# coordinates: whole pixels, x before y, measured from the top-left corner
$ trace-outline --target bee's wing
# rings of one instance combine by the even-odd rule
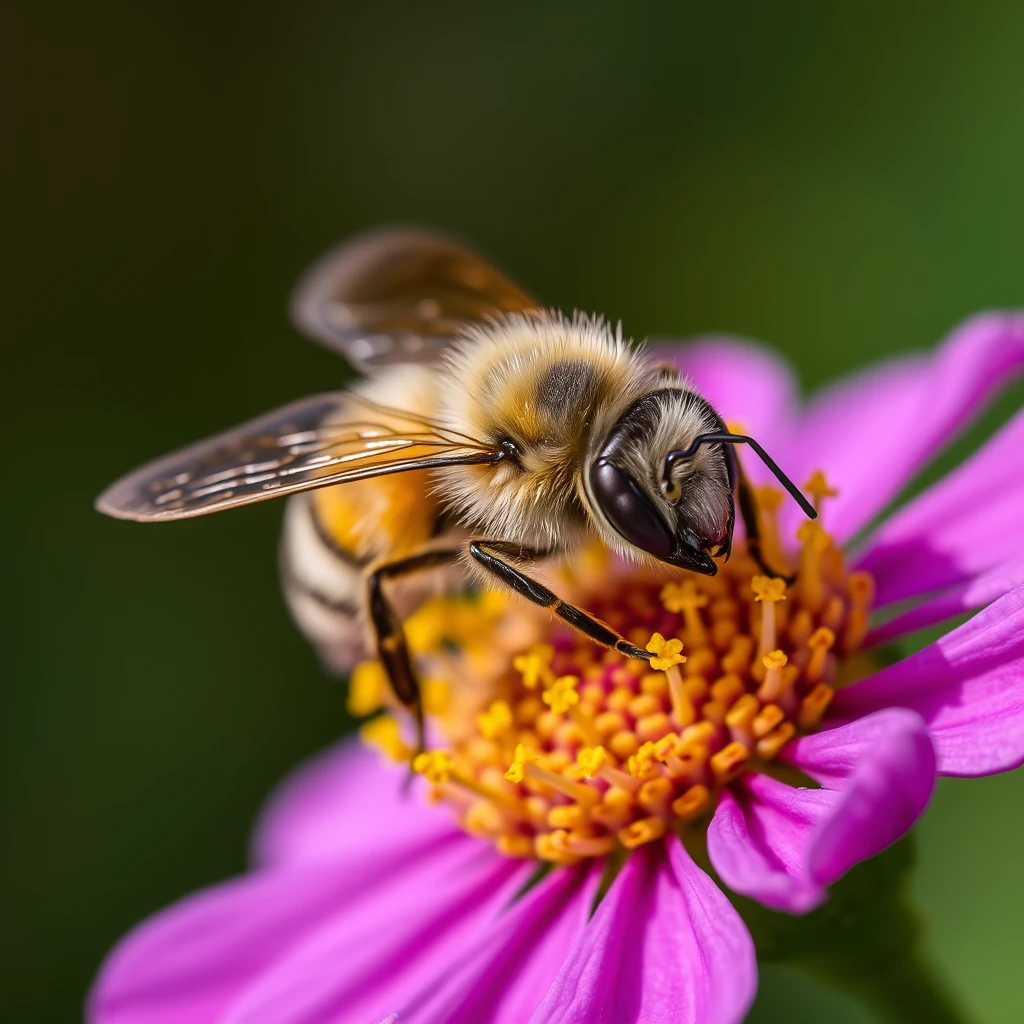
[[[291,316],[298,329],[342,354],[360,370],[369,371],[389,364],[434,361],[467,323],[482,321],[504,313],[539,309],[537,302],[474,252],[440,235],[409,229],[385,229],[362,235],[328,252],[300,279],[291,299]]]
[[[96,500],[97,509],[117,518],[145,521],[187,518],[298,491],[388,474],[455,464],[492,463],[502,458],[499,450],[416,415],[388,408],[351,394],[338,392],[303,399],[147,464],[116,482]]]

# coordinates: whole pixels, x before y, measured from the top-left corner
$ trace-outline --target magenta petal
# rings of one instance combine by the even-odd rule
[[[999,568],[1009,556],[1024,556],[1024,473],[1024,414],[1018,415],[960,467],[888,519],[870,541],[858,567],[871,573],[876,580],[876,604],[883,605],[944,587],[958,584],[986,571]]]
[[[975,611],[988,605],[1024,584],[1024,556],[1003,562],[956,586],[930,596],[911,609],[886,621],[870,631],[865,641],[865,646],[876,646],[966,613]]]
[[[887,706],[913,709],[927,724],[938,755],[938,769],[942,774],[966,776],[987,775],[1024,765],[1024,585],[1008,593],[955,630],[915,654],[838,693],[831,713],[844,720]]]
[[[997,389],[1024,369],[1024,314],[991,314],[975,317],[956,330],[934,354],[881,365],[824,390],[813,399],[799,428],[802,449],[792,465],[786,465],[800,484],[816,467],[823,470],[841,494],[829,503],[826,513],[829,532],[844,541],[877,514],[944,445],[960,432]]]
[[[726,885],[735,892],[751,897],[772,908],[798,914],[807,913],[827,897],[824,890],[808,871],[808,853],[811,835],[841,801],[841,793],[827,789],[794,788],[763,775],[752,775],[736,784],[736,792],[724,791],[707,833],[708,853],[715,870]]]
[[[756,438],[776,460],[785,465],[792,424],[799,401],[797,386],[790,367],[768,348],[749,342],[731,338],[706,338],[675,346],[662,342],[650,342],[649,351],[652,356],[674,363],[719,412],[726,422],[738,422]],[[766,471],[756,458],[746,458],[744,464],[756,479],[766,478]]]
[[[936,774],[935,753],[923,720],[911,711],[892,708],[861,718],[846,725],[800,738],[784,748],[779,759],[794,765],[828,789],[839,791],[839,800],[811,829],[805,867],[810,878],[822,886],[831,884],[858,862],[872,857],[906,833],[925,809],[934,789]]]
[[[381,764],[379,757],[354,740],[320,753],[290,775],[272,795],[262,813],[253,838],[253,859],[257,864],[280,865],[312,863],[356,852],[369,859],[375,850],[392,849],[397,839],[412,851],[419,845],[459,831],[446,810],[428,806],[421,790],[422,779],[406,787],[407,776],[404,768]]]
[[[480,1024],[484,1022],[524,1022],[530,1019],[587,924],[601,874],[602,864],[591,862],[578,867],[554,870],[504,913],[485,934],[481,935],[469,957],[431,981],[425,990],[407,998],[398,1017],[403,1024]]]
[[[711,879],[694,864],[677,839],[635,850],[627,861],[533,1017],[530,1024],[579,1024],[585,1022],[612,1024],[735,1024],[743,1020],[756,993],[757,973],[753,942],[738,914]]]
[[[369,866],[383,873],[379,890],[335,913],[318,928],[310,930],[239,996],[218,1024],[265,1024],[280,1021],[290,1024],[346,1024],[358,1021],[376,1021],[400,1010],[410,996],[453,969],[473,952],[480,937],[496,926],[500,913],[529,877],[530,865],[500,856],[477,840],[467,839],[459,845],[458,857],[428,872],[411,867],[401,873],[373,863]]]
[[[140,925],[117,945],[104,963],[89,1000],[88,1020],[96,1024],[202,1024],[221,1020],[226,1008],[296,944],[334,915],[344,914],[355,900],[385,899],[390,876],[412,868],[421,884],[429,885],[437,874],[445,875],[462,861],[458,851],[470,841],[454,836],[423,846],[416,862],[403,848],[372,863],[357,857],[295,871],[260,872],[188,897]]]

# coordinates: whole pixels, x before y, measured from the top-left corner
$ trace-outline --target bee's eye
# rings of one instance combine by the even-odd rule
[[[630,475],[609,461],[601,458],[591,466],[588,476],[591,490],[600,509],[618,533],[635,546],[658,557],[667,557],[675,550],[675,540],[668,527],[643,491]]]

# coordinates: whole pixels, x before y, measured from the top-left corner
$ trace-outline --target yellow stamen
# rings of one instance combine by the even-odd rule
[[[797,718],[798,725],[804,729],[810,729],[817,726],[834,695],[833,688],[823,682],[817,684],[811,692],[802,700]]]
[[[839,492],[830,486],[821,470],[815,470],[802,488],[810,496],[815,508],[820,516],[824,498],[838,496]]]
[[[771,578],[764,576],[755,576],[751,582],[752,589],[755,596],[755,601],[761,603],[761,628],[758,645],[758,658],[762,657],[777,646],[777,621],[776,604],[786,600],[786,581],[780,578]]]
[[[824,677],[828,661],[829,652],[835,643],[835,634],[832,630],[825,627],[820,627],[808,638],[807,643],[811,653],[805,672],[805,676],[809,682],[817,682]]]
[[[681,822],[686,823],[700,815],[709,806],[711,795],[709,789],[700,783],[692,786],[682,795],[672,802],[671,808],[673,813]]]
[[[579,694],[577,689],[579,682],[579,678],[575,676],[565,675],[554,680],[550,687],[543,692],[542,698],[555,714],[563,714],[579,702]]]
[[[782,693],[782,669],[788,664],[788,658],[780,649],[768,653],[761,660],[766,672],[764,681],[757,691],[759,699],[766,702],[778,700]]]
[[[541,684],[548,685],[554,678],[553,674],[550,669],[550,664],[554,654],[554,649],[548,644],[537,644],[526,654],[517,656],[513,660],[513,668],[521,674],[524,687],[528,689],[534,689]]]
[[[667,639],[656,631],[646,645],[646,650],[654,655],[650,660],[651,667],[658,671],[666,671],[672,667],[686,662],[686,657],[681,654],[682,648],[682,641],[675,639]]]
[[[412,762],[413,771],[426,777],[428,781],[435,785],[447,782],[451,777],[455,769],[455,763],[449,751],[440,749],[418,754]]]
[[[485,712],[481,712],[477,717],[477,725],[481,734],[488,739],[495,739],[506,733],[513,726],[513,718],[511,709],[507,701],[501,700],[495,700]]]
[[[802,602],[813,612],[817,612],[825,601],[826,595],[821,569],[822,556],[831,544],[831,540],[819,524],[814,521],[806,521],[797,530],[797,538],[802,542],[801,557],[801,565],[798,583]]]
[[[663,837],[667,829],[666,823],[661,817],[648,817],[634,822],[622,829],[617,833],[619,841],[628,849],[633,849],[639,846]]]
[[[720,784],[730,780],[742,771],[749,759],[750,753],[745,744],[737,742],[732,742],[712,756],[709,763],[714,774]]]
[[[597,775],[607,759],[607,752],[603,746],[598,746],[581,749],[577,756],[577,763],[583,774],[584,778],[590,779]]]
[[[653,657],[647,662],[604,649],[498,594],[431,599],[413,616],[416,666],[424,687],[431,731],[440,748],[416,758],[416,768],[429,779],[427,799],[450,803],[461,826],[509,855],[567,864],[628,849],[708,818],[721,791],[743,772],[762,770],[799,731],[817,729],[835,689],[865,672],[852,652],[864,641],[873,594],[871,577],[847,571],[842,552],[818,524],[805,524],[791,548],[781,544],[776,515],[780,493],[774,489],[758,491],[763,553],[780,574],[795,564],[794,581],[762,575],[740,539],[733,558],[713,578],[683,573],[667,584],[647,569],[626,572],[607,560],[604,573],[576,573],[576,587],[566,593]],[[364,712],[393,701],[380,667],[373,663],[355,674],[349,706]],[[394,718],[384,715],[363,730],[369,740],[402,761],[413,757]],[[831,490],[823,479],[812,479],[806,488],[820,506]]]
[[[386,675],[379,661],[369,661],[358,664],[351,673],[345,707],[352,716],[361,718],[373,713],[381,707],[390,691]]]
[[[360,729],[360,738],[366,744],[377,749],[390,759],[397,762],[407,762],[412,755],[412,750],[401,738],[399,724],[395,719],[387,715],[383,715],[364,724]]]
[[[695,581],[687,580],[680,584],[668,583],[661,591],[661,602],[668,611],[683,614],[688,643],[695,647],[707,643],[707,633],[701,617],[700,610],[708,605],[709,597],[700,591]]]

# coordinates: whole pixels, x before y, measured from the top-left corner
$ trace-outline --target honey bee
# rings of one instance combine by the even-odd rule
[[[621,556],[713,575],[732,545],[737,502],[752,555],[760,561],[756,512],[733,446],[744,442],[759,455],[812,519],[815,509],[751,437],[730,433],[719,414],[674,368],[658,365],[601,318],[548,311],[472,251],[441,236],[410,230],[384,230],[358,237],[327,254],[299,281],[291,311],[298,328],[343,355],[367,376],[352,389],[305,398],[141,467],[112,485],[96,500],[99,511],[120,518],[151,522],[186,518],[289,494],[280,558],[285,594],[296,621],[330,666],[343,671],[362,656],[369,634],[397,698],[415,713],[422,740],[420,691],[403,633],[402,619],[424,595],[417,581],[432,573],[504,587],[550,612],[595,642],[634,658],[652,657],[582,609],[563,600],[533,575],[536,563],[569,553],[593,535]]]

